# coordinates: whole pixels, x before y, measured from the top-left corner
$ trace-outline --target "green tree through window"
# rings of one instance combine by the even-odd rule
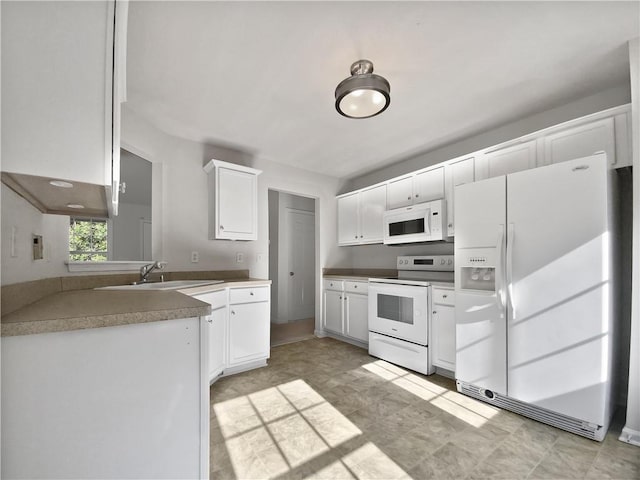
[[[72,261],[106,261],[108,257],[107,232],[107,222],[103,219],[81,218],[70,217],[69,244],[69,259]]]

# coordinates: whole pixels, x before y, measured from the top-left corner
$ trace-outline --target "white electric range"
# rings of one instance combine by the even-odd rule
[[[369,337],[369,354],[427,375],[434,373],[429,352],[429,338],[431,326],[431,289],[433,282],[453,284],[454,272],[454,262],[453,255],[438,255],[434,256],[399,256],[397,260],[398,278],[369,278],[368,315]]]

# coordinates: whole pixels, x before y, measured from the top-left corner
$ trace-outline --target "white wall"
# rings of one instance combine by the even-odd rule
[[[69,217],[60,215],[44,215],[2,183],[1,190],[1,231],[2,235],[1,250],[1,285],[69,274],[63,262],[68,259],[69,240],[68,236],[69,226]],[[32,260],[32,234],[43,235],[44,256],[42,260]],[[13,227],[15,227],[15,257],[11,257],[11,240]]]
[[[154,256],[168,262],[168,270],[203,270],[248,269],[252,277],[269,278],[268,256],[269,248],[269,211],[268,189],[317,199],[316,220],[316,271],[318,276],[316,288],[316,298],[320,298],[321,283],[319,276],[324,266],[350,264],[349,252],[337,246],[336,196],[343,183],[338,179],[283,165],[225,145],[207,145],[170,136],[156,129],[127,108],[123,108],[123,128],[122,135],[124,148],[153,162],[162,164],[162,202],[156,202],[156,186],[154,182],[154,252],[163,252]],[[238,163],[262,170],[262,174],[258,178],[258,240],[249,242],[216,240],[208,240],[208,207],[207,176],[202,167],[212,158]],[[200,261],[197,265],[190,262],[192,250],[200,253]],[[162,222],[161,238],[156,238],[156,218]],[[244,253],[244,262],[236,263],[236,252]],[[316,307],[316,319],[321,318],[319,301]],[[257,258],[260,253],[263,260],[258,263]]]
[[[128,203],[120,204],[119,215],[112,220],[110,227],[110,248],[113,260],[143,260],[141,253],[141,220],[151,221],[152,210],[150,205],[144,205]]]

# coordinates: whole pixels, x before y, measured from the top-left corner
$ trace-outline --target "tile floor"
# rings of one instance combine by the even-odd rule
[[[513,479],[555,479],[576,478],[599,479],[640,479],[640,449],[617,441],[620,425],[614,425],[601,444],[493,407],[458,394],[453,381],[436,375],[425,377],[369,356],[365,350],[328,338],[293,343],[273,348],[268,367],[221,379],[211,388],[211,479],[300,479],[304,478],[337,479],[477,479],[490,478]]]

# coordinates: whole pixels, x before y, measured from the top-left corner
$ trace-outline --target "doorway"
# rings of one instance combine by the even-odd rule
[[[269,277],[272,282],[271,297],[271,342],[272,346],[293,342],[313,337],[315,325],[315,230],[316,204],[315,199],[269,189]]]

